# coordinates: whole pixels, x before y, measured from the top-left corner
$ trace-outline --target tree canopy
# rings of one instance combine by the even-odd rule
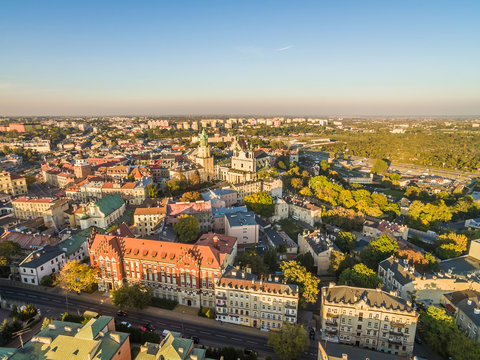
[[[345,269],[339,276],[339,284],[353,286],[368,288],[376,288],[382,284],[382,280],[377,276],[376,272],[369,268],[365,265],[363,263],[359,263],[350,268]]]
[[[281,329],[277,331],[270,331],[268,334],[268,345],[272,346],[275,353],[282,359],[289,360],[296,359],[300,359],[303,352],[307,349],[309,342],[306,329],[301,325],[296,325],[285,321],[283,324]]]
[[[22,254],[22,250],[20,245],[18,243],[10,241],[4,241],[0,242],[0,266],[8,266],[12,260]]]
[[[335,243],[342,252],[347,253],[354,249],[356,242],[356,236],[353,234],[349,232],[342,232],[344,231],[337,233],[336,236]]]
[[[57,275],[54,283],[61,288],[68,292],[75,292],[79,293],[86,290],[90,289],[97,282],[96,277],[96,270],[93,269],[86,264],[79,263],[79,262],[74,260],[66,263]]]
[[[180,201],[185,202],[194,202],[199,200],[202,198],[199,192],[193,191],[189,192],[186,192],[181,196]]]
[[[269,217],[273,215],[275,207],[275,202],[271,195],[270,195],[264,191],[262,191],[255,194],[247,195],[244,200],[246,205],[248,209],[262,216]]]
[[[305,303],[315,303],[318,297],[319,287],[320,280],[309,272],[307,270],[304,266],[300,265],[297,261],[291,260],[283,263],[280,267],[286,280],[298,285],[299,285],[300,289],[300,299]]]
[[[386,235],[382,235],[375,240],[373,240],[361,251],[361,260],[369,267],[376,270],[378,263],[396,253],[398,249],[398,245],[397,241],[391,238]]]
[[[118,307],[123,310],[128,309],[138,309],[140,310],[145,308],[151,303],[152,299],[151,289],[141,284],[137,283],[132,285],[123,285],[120,287],[111,291],[112,297],[112,301],[113,305]]]
[[[193,242],[197,239],[199,232],[199,226],[197,218],[191,215],[185,215],[181,215],[177,217],[177,221],[173,225],[173,229],[178,236],[181,242],[189,243]]]
[[[376,159],[372,167],[371,172],[375,174],[382,174],[386,172],[388,168],[388,164],[385,160],[381,159]]]

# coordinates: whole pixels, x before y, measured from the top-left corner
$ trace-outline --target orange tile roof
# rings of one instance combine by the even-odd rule
[[[134,214],[135,215],[156,215],[156,214],[160,215],[164,215],[166,211],[166,208],[164,207],[147,207],[145,208],[136,208]]]
[[[125,189],[132,189],[134,188],[136,183],[134,182],[127,182],[120,188]]]
[[[19,232],[12,231],[8,231],[0,236],[0,241],[11,241],[19,244],[22,249],[29,249],[33,247],[36,247],[48,245],[53,245],[59,242],[59,238],[44,236],[37,234],[26,234]]]
[[[49,203],[54,202],[54,200],[50,198],[41,198],[37,199],[33,198],[28,198],[22,197],[11,201],[14,202],[26,202],[45,203]]]

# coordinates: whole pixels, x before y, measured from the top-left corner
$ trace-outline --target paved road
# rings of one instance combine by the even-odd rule
[[[236,331],[220,325],[213,326],[195,321],[188,317],[175,312],[169,312],[169,316],[161,316],[153,313],[131,311],[125,320],[135,325],[143,325],[150,321],[160,333],[165,329],[182,332],[186,336],[198,336],[202,345],[218,347],[231,346],[238,348],[251,348],[257,351],[260,356],[273,355],[273,349],[267,345],[267,333],[261,332],[254,332]],[[53,317],[59,317],[66,309],[65,297],[61,294],[39,291],[28,288],[22,288],[1,284],[0,289],[0,294],[2,298],[22,301],[34,304],[40,308],[44,316]],[[117,309],[109,303],[100,303],[88,298],[72,294],[69,298],[69,312],[74,313],[82,313],[86,310],[96,311],[101,314],[114,316]],[[310,360],[317,359],[316,343],[312,341],[303,359]]]

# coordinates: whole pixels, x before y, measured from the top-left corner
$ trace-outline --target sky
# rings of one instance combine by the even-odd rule
[[[479,115],[480,108],[480,1],[452,0],[392,1],[348,0],[286,1],[277,0],[167,1],[91,1],[87,0],[57,1],[0,0],[0,116],[29,115],[242,115]]]

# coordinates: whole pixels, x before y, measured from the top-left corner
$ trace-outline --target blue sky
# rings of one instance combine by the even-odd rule
[[[289,115],[364,114],[480,114],[480,1],[341,1],[206,1],[0,1],[0,115],[89,114],[283,114]]]

